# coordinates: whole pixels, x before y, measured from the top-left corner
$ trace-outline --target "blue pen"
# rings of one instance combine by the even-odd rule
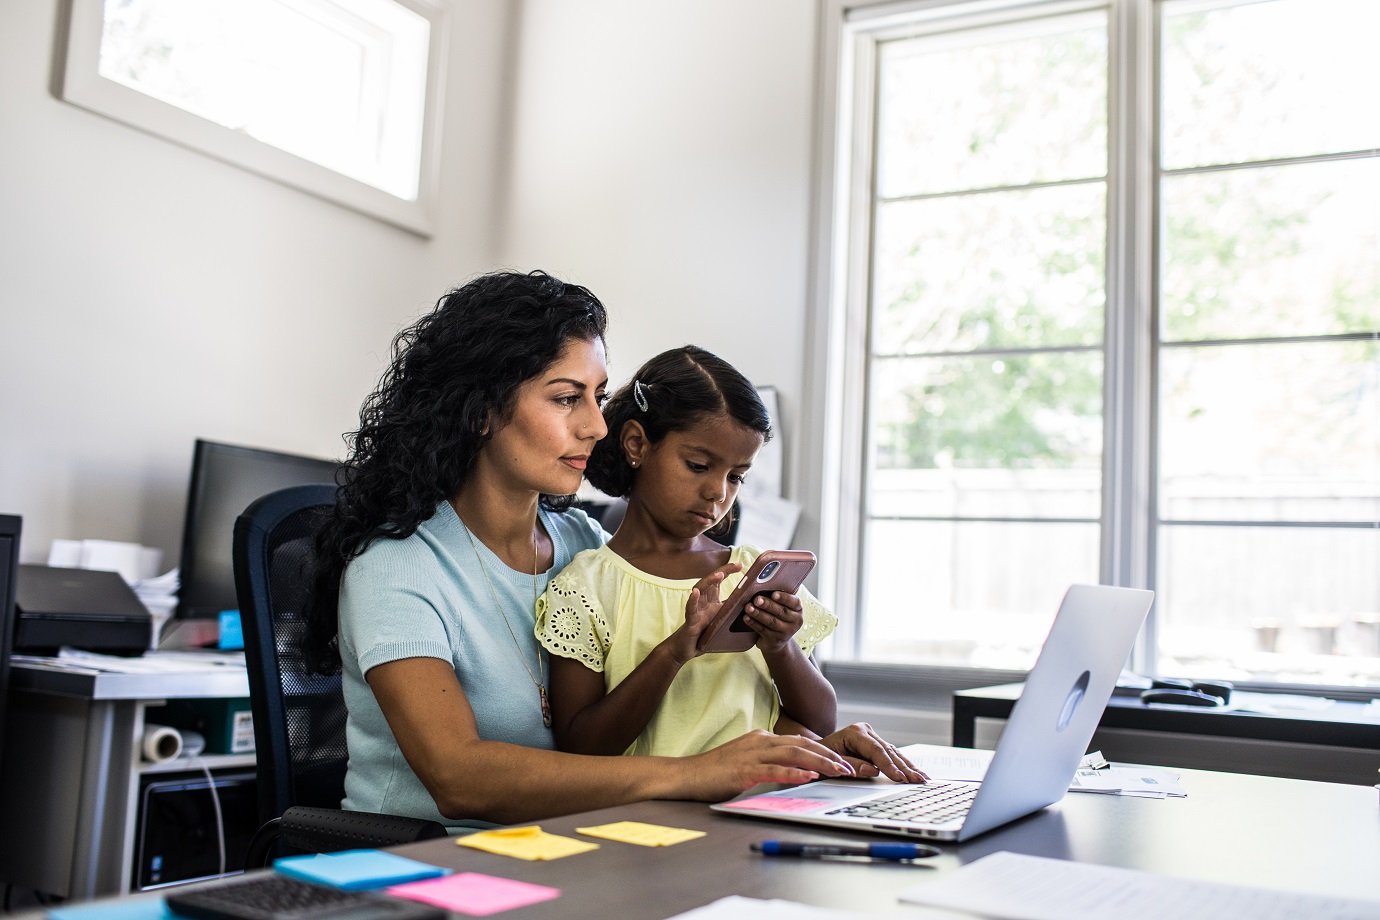
[[[751,849],[766,856],[789,856],[807,858],[845,857],[849,856],[896,861],[905,861],[926,858],[940,855],[941,851],[933,847],[912,843],[875,843],[860,845],[813,844],[784,841],[768,840],[751,843]]]

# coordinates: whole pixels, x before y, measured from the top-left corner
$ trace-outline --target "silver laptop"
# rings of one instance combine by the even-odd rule
[[[1012,711],[982,782],[933,782],[920,785],[899,785],[888,782],[822,781],[761,794],[748,794],[711,807],[723,813],[948,841],[962,841],[1015,820],[1062,799],[1095,730],[1153,600],[1152,591],[1096,585],[1072,585],[1067,592],[1039,656]]]

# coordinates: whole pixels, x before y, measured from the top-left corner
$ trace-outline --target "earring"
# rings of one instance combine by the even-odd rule
[[[639,461],[633,460],[634,461],[630,461],[630,466],[633,468],[637,468],[639,465]]]

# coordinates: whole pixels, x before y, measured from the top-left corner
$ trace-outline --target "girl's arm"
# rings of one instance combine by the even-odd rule
[[[781,711],[783,717],[821,737],[834,732],[837,718],[837,703],[833,688],[793,639],[804,623],[801,601],[797,595],[776,591],[769,598],[761,597],[754,599],[745,611],[745,620],[758,634],[757,646],[762,652],[781,699]]]
[[[682,666],[700,654],[696,646],[699,634],[719,608],[719,586],[725,576],[739,570],[735,563],[715,570],[696,584],[686,605],[686,622],[651,651],[616,688],[606,694],[603,676],[574,659],[551,655],[551,700],[554,736],[559,749],[570,753],[615,755],[624,752],[647,726]]]
[[[637,757],[589,757],[483,740],[478,735],[474,714],[449,662],[433,658],[408,658],[377,666],[365,675],[406,760],[431,795],[442,815],[452,819],[469,818],[508,824],[656,798],[722,801],[760,782],[801,783],[823,776],[851,776],[855,773],[842,756],[808,739],[754,732],[698,756],[685,758]]]

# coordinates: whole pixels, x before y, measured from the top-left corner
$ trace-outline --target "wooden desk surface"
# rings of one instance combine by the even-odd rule
[[[1188,798],[1163,800],[1075,793],[1042,812],[963,844],[943,846],[944,855],[917,865],[764,858],[749,851],[749,842],[771,838],[856,842],[883,838],[721,815],[695,803],[651,802],[538,822],[548,832],[577,836],[573,828],[629,819],[706,831],[706,837],[671,847],[647,848],[600,840],[600,850],[550,862],[526,862],[460,847],[448,840],[409,845],[398,852],[461,871],[477,871],[561,888],[561,898],[507,914],[515,918],[570,917],[665,918],[733,894],[879,913],[913,911],[895,900],[899,891],[998,850],[1149,870],[1184,877],[1346,897],[1380,899],[1380,802],[1375,788],[1202,771],[1183,770]],[[1296,831],[1281,829],[1286,815],[1292,815]]]

